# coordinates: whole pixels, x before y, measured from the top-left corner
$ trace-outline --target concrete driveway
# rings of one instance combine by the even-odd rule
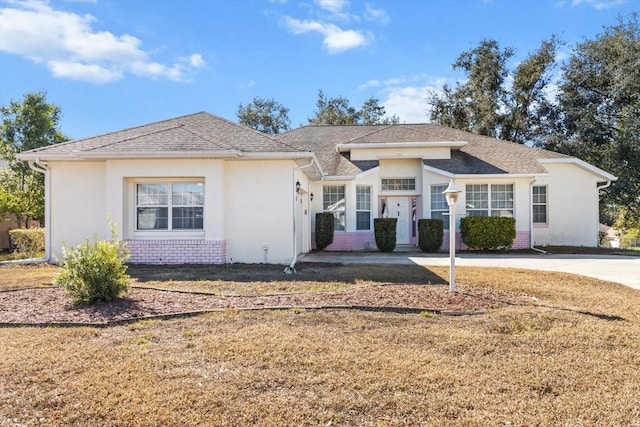
[[[500,267],[530,269],[536,270],[566,272],[624,284],[636,289],[640,289],[640,257],[609,255],[574,255],[560,254],[516,255],[512,254],[496,255],[461,253],[456,255],[456,266]],[[449,266],[449,258],[448,254],[425,254],[421,252],[395,252],[391,253],[369,252],[313,252],[300,257],[299,262],[334,262],[346,264],[353,263],[390,264],[415,264],[423,266]]]

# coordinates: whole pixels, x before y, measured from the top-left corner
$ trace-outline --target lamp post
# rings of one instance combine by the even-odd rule
[[[462,192],[454,184],[452,179],[447,189],[443,193],[447,201],[449,208],[449,238],[450,266],[449,289],[452,293],[456,291],[455,284],[455,241],[456,235],[455,226],[456,222],[455,213],[455,209],[459,195]]]

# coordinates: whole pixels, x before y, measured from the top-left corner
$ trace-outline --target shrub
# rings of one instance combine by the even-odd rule
[[[397,218],[374,218],[374,232],[376,244],[378,248],[381,252],[392,252],[396,246],[396,230]]]
[[[125,242],[117,241],[115,225],[111,222],[112,241],[99,241],[95,236],[93,244],[88,240],[74,248],[70,248],[63,244],[64,259],[61,263],[63,268],[56,280],[57,284],[63,287],[72,297],[75,302],[88,304],[100,301],[111,301],[115,299],[128,289],[128,281],[129,277],[126,273],[127,266],[125,264],[129,257]]]
[[[14,229],[9,231],[11,242],[15,249],[15,253],[21,258],[33,258],[37,257],[39,253],[45,250],[45,232],[44,228],[32,228],[30,229]]]
[[[511,247],[516,236],[515,225],[515,219],[503,217],[466,217],[461,219],[460,224],[462,239],[465,245],[472,249],[477,249],[488,250]]]
[[[315,232],[316,245],[318,249],[323,249],[329,245],[333,242],[334,232],[334,214],[330,212],[322,212],[316,213]]]
[[[444,224],[442,219],[418,219],[419,245],[420,249],[425,252],[435,252],[442,246],[443,240],[443,236]]]

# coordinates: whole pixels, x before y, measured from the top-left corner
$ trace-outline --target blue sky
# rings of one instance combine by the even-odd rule
[[[453,84],[463,76],[450,67],[460,53],[474,48],[483,39],[496,39],[502,47],[512,46],[517,51],[509,66],[514,66],[553,34],[568,44],[558,51],[559,60],[566,58],[574,44],[595,35],[640,8],[639,0],[392,0],[50,0],[0,0],[0,104],[5,105],[29,92],[46,90],[48,101],[61,106],[63,114],[61,130],[71,138],[81,138],[205,110],[236,122],[237,105],[250,103],[254,97],[274,98],[288,108],[293,127],[307,123],[307,118],[313,114],[319,88],[330,97],[345,96],[358,109],[371,95],[379,99],[389,115],[396,114],[404,123],[427,122],[426,88],[439,88],[445,83]]]

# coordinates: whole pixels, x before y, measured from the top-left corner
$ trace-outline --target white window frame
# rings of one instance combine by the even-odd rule
[[[443,221],[444,230],[449,230],[449,207],[447,203],[445,195],[443,193],[447,188],[449,184],[435,184],[430,186],[430,217],[433,219],[442,219]],[[435,201],[434,198],[438,198]]]
[[[548,185],[533,185],[532,188],[532,220],[533,224],[540,225],[547,225],[549,220],[548,199]],[[534,212],[535,207],[541,207],[542,205],[544,208],[544,221],[536,221],[536,212]],[[543,194],[535,194],[536,189],[544,189],[544,200],[542,203],[539,198],[537,200],[536,196],[540,196]]]
[[[323,212],[331,212],[334,216],[334,231],[346,231],[347,218],[346,211],[346,185],[340,185],[324,185],[323,188],[323,201],[322,199]],[[336,199],[335,194],[339,197],[340,191],[333,191],[333,190],[341,189],[342,199]]]
[[[358,185],[356,187],[356,231],[369,231],[373,228],[371,226],[372,218],[372,186]],[[368,213],[368,221],[367,228],[360,228],[359,217],[362,213]],[[364,201],[360,198],[366,195],[368,199]],[[365,189],[368,193],[364,194],[363,195],[360,191]]]
[[[499,216],[515,218],[515,184],[511,183],[491,184],[481,183],[483,184],[466,184],[465,190],[466,206],[466,216]],[[511,198],[500,200],[499,195],[506,192],[502,189],[510,187],[510,192]],[[476,193],[486,194],[486,199],[482,197],[475,198],[469,197]],[[510,215],[503,215],[506,211]]]
[[[196,179],[149,179],[147,180],[135,180],[133,183],[133,216],[132,221],[134,235],[138,236],[151,235],[161,235],[174,236],[179,235],[200,236],[204,234],[205,220],[205,194],[204,181]],[[202,226],[194,228],[174,228],[173,223],[173,212],[174,208],[198,208],[202,209]],[[146,208],[167,208],[167,228],[139,228],[139,209]],[[148,204],[140,203],[138,193],[140,185],[167,185],[167,204]],[[201,197],[201,203],[174,203],[173,196],[174,198],[173,189],[174,185],[183,185],[186,184],[196,184],[202,188]]]
[[[415,177],[386,177],[381,179],[380,183],[382,192],[403,192],[412,191],[412,192],[416,190],[416,183],[417,181]]]

